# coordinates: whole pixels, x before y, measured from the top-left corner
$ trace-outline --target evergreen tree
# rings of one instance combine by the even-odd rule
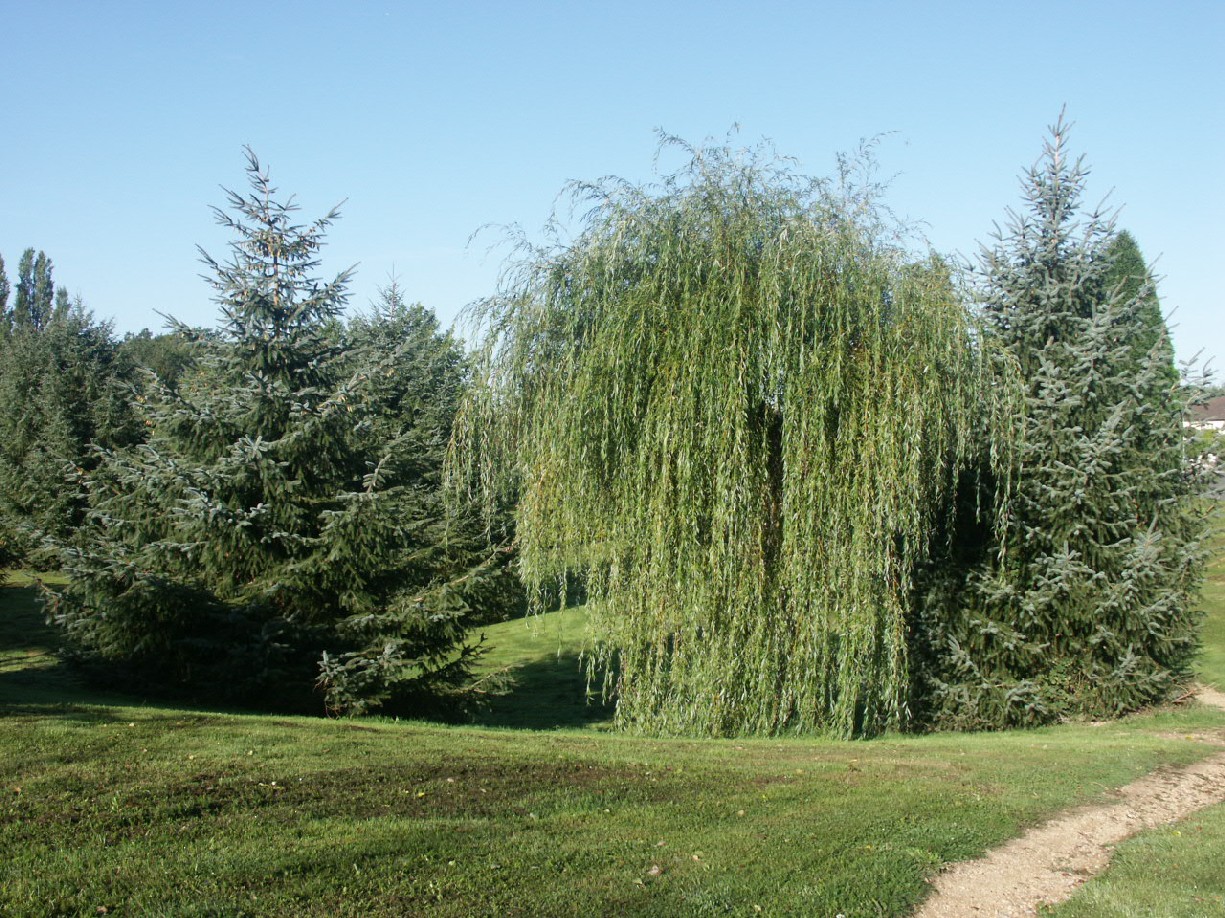
[[[373,381],[382,414],[377,423],[383,438],[398,436],[413,440],[408,454],[416,457],[418,492],[432,517],[443,513],[440,485],[449,440],[471,373],[471,362],[458,338],[441,328],[434,313],[420,304],[408,302],[397,280],[393,279],[379,290],[378,298],[369,311],[354,317],[346,331],[349,353],[359,360],[369,360],[371,355],[397,354],[392,366]],[[489,518],[482,518],[474,504],[450,501],[447,540],[453,551],[461,549],[476,558],[491,541],[497,546],[487,559],[488,571],[464,582],[467,597],[477,623],[504,619],[514,610],[523,610],[526,601],[512,562],[513,501],[497,507]]]
[[[71,301],[66,287],[61,286],[56,288],[53,302],[53,306],[50,313],[51,321],[56,321],[64,319],[69,313],[73,305]]]
[[[470,367],[459,341],[441,330],[434,314],[419,304],[408,304],[396,280],[382,289],[370,312],[356,316],[344,332],[346,361],[354,368],[377,366],[369,375],[365,400],[372,439],[390,445],[395,464],[387,464],[386,473],[402,484],[395,511],[406,540],[401,575],[412,571],[418,593],[433,581],[432,608],[463,628],[448,634],[459,641],[465,628],[505,616],[507,610],[521,603],[517,581],[501,553],[490,550],[479,517],[470,506],[445,501],[441,483],[442,468],[459,401],[467,385]],[[325,657],[321,681],[330,707],[357,712],[388,703],[409,689],[412,697],[401,697],[399,707],[432,704],[427,694],[407,686],[394,686],[412,644],[400,643],[404,637],[420,633],[420,596],[408,602],[391,602],[351,617],[339,627],[355,642],[352,650]],[[481,683],[482,694],[497,691],[501,681],[495,678]],[[438,579],[445,570],[456,574],[448,584]]]
[[[464,641],[470,611],[464,584],[482,578],[482,561],[445,543],[446,525],[416,450],[425,437],[445,438],[446,431],[396,431],[382,392],[398,372],[412,373],[398,349],[369,348],[363,359],[347,354],[338,333],[349,271],[323,283],[314,276],[325,231],[337,213],[302,226],[294,222],[295,205],[282,201],[248,150],[249,194],[229,193],[230,210],[216,215],[236,236],[225,263],[204,254],[223,319],[217,335],[200,335],[178,328],[195,353],[176,385],[153,385],[139,400],[149,440],[136,448],[110,452],[90,480],[91,512],[81,548],[63,552],[73,580],[55,601],[54,614],[80,652],[166,688],[259,704],[304,704],[319,676],[329,707],[352,711],[421,703],[422,698],[466,693],[475,649]]]
[[[12,552],[27,563],[39,563],[34,554],[46,536],[67,540],[82,520],[85,501],[81,477],[97,464],[94,446],[114,447],[133,442],[139,435],[126,397],[131,371],[121,357],[109,324],[96,322],[80,301],[42,327],[26,323],[14,327],[0,342],[0,521]]]
[[[1138,372],[1154,346],[1160,350],[1157,357],[1165,366],[1160,383],[1168,387],[1175,387],[1182,381],[1175,361],[1174,350],[1162,312],[1156,288],[1156,281],[1147,265],[1133,236],[1126,229],[1113,234],[1106,253],[1109,266],[1105,276],[1105,285],[1111,296],[1125,302],[1133,300],[1137,301],[1136,320],[1140,326],[1132,346],[1134,369]]]
[[[0,254],[0,339],[4,338],[12,329],[12,316],[9,310],[8,303],[10,291],[10,284],[7,277],[3,258]]]
[[[372,383],[384,415],[379,421],[387,438],[397,435],[403,427],[415,425],[431,436],[449,435],[468,372],[468,362],[459,341],[441,329],[435,315],[421,304],[408,302],[397,280],[379,289],[377,300],[368,312],[355,316],[344,331],[349,360],[360,361],[395,353],[400,354],[398,362]],[[424,451],[438,458],[437,444]]]
[[[930,590],[923,626],[924,692],[932,719],[939,724],[985,727],[1044,722],[1068,715],[1113,716],[1163,698],[1188,675],[1199,622],[1193,603],[1200,576],[1203,521],[1194,499],[1198,485],[1184,457],[1183,398],[1170,374],[1170,351],[1147,271],[1123,260],[1127,253],[1107,215],[1083,212],[1080,200],[1086,174],[1082,163],[1067,158],[1067,125],[1059,119],[1040,163],[1025,176],[1025,212],[1012,215],[1004,232],[982,256],[983,296],[988,344],[1000,347],[1020,370],[1026,393],[1019,444],[1012,458],[1011,482],[997,486],[995,532],[974,531],[982,540],[982,559],[970,572],[966,587]]]
[[[54,311],[54,287],[52,279],[52,263],[42,250],[36,254],[32,247],[23,252],[19,265],[13,316],[14,326],[41,329],[46,326]]]

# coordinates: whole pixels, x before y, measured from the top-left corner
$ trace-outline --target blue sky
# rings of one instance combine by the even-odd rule
[[[877,158],[893,180],[887,201],[898,214],[922,221],[931,244],[942,252],[972,254],[1019,198],[1018,174],[1039,155],[1045,130],[1065,103],[1074,126],[1072,146],[1091,166],[1090,203],[1108,195],[1159,274],[1180,357],[1202,350],[1225,361],[1225,325],[1219,267],[1225,246],[1225,2],[1168,3],[706,2],[228,3],[190,4],[0,0],[4,39],[0,82],[5,143],[0,144],[0,249],[11,277],[24,247],[43,248],[54,261],[57,280],[122,331],[162,327],[159,311],[204,326],[216,320],[195,245],[222,256],[226,240],[208,208],[224,202],[220,186],[243,188],[242,145],[249,144],[311,219],[347,197],[325,254],[325,271],[358,265],[351,303],[364,307],[394,270],[406,291],[450,322],[465,303],[494,291],[501,257],[486,252],[496,233],[467,240],[482,225],[519,223],[532,233],[545,222],[565,181],[613,175],[649,180],[659,127],[695,142],[740,125],[745,144],[767,137],[812,174],[829,174],[836,154],[883,133]]]

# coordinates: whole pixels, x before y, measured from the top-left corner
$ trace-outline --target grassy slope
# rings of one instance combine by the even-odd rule
[[[1201,679],[1225,693],[1225,533],[1217,541],[1218,550],[1215,562],[1210,567],[1203,591],[1204,605],[1208,612],[1204,627],[1204,645],[1199,667]],[[1223,521],[1225,527],[1225,514],[1221,514]]]
[[[1052,912],[1062,918],[1144,918],[1155,915],[1188,918],[1225,915],[1225,868],[1221,867],[1225,851],[1225,805],[1213,807],[1178,825],[1139,836],[1119,846],[1116,857],[1107,873],[1085,885],[1069,902]],[[1225,692],[1225,538],[1218,538],[1216,559],[1209,569],[1203,596],[1208,613],[1204,629],[1204,646],[1199,668],[1202,680]]]
[[[757,914],[901,915],[925,894],[925,878],[941,862],[973,856],[1059,809],[1092,799],[1160,764],[1185,762],[1211,751],[1200,743],[1167,738],[1225,722],[1225,717],[1191,707],[1100,727],[1081,725],[1006,734],[890,738],[865,744],[816,740],[654,741],[591,730],[608,713],[582,705],[564,686],[583,687],[577,660],[582,611],[488,627],[491,668],[523,661],[519,690],[486,717],[489,724],[588,726],[551,732],[372,721],[331,721],[193,712],[90,697],[53,662],[28,589],[0,591],[0,914],[111,914],[436,915]]]
[[[487,652],[480,665],[484,671],[506,670],[514,677],[509,694],[493,700],[488,711],[477,716],[478,723],[487,726],[501,726],[531,729],[547,729],[605,725],[612,717],[612,706],[603,704],[598,696],[589,698],[581,657],[584,647],[587,619],[585,611],[580,607],[493,624],[480,629]]]

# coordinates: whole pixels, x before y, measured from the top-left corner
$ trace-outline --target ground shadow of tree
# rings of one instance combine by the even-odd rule
[[[542,730],[584,727],[610,721],[614,712],[614,702],[602,701],[597,688],[589,695],[584,667],[577,654],[560,654],[534,661],[511,669],[508,674],[509,689],[505,694],[494,697],[486,708],[475,713],[471,721],[477,725]]]
[[[60,637],[45,621],[43,608],[32,587],[12,585],[0,589],[0,716],[41,716],[54,709],[58,715],[90,720],[111,718],[100,708],[108,705],[182,709],[197,707],[184,699],[156,699],[101,686],[88,680],[79,667],[69,665],[56,654]],[[490,704],[473,715],[469,721],[480,726],[543,730],[586,727],[611,721],[615,705],[601,700],[597,691],[589,697],[585,672],[578,654],[555,654],[510,669],[507,674],[508,692],[492,697]],[[233,711],[258,711],[258,707],[237,706]],[[221,710],[215,706],[203,706],[209,710]]]

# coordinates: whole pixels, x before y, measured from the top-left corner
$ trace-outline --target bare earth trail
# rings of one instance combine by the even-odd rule
[[[988,853],[981,859],[953,865],[934,879],[935,890],[914,918],[1019,918],[1036,915],[1038,907],[1066,900],[1078,886],[1107,867],[1114,845],[1140,831],[1172,823],[1208,806],[1225,801],[1225,751],[1186,768],[1158,770],[1114,792],[1115,802],[1069,812]],[[1202,686],[1196,696],[1201,702],[1225,709],[1225,694]]]

